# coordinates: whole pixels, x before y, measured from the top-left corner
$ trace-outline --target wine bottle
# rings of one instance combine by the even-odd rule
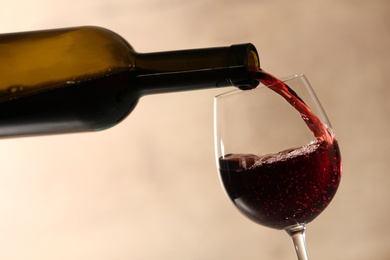
[[[121,36],[107,29],[91,26],[6,34],[0,35],[0,136],[5,137],[91,131],[106,129],[117,124],[129,114],[143,95],[210,88],[229,86],[235,86],[243,89],[257,87],[256,73],[260,68],[258,55],[255,47],[251,44],[241,44],[223,47],[148,53],[137,53]]]

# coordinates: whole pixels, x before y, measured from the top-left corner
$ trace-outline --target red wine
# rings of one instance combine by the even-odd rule
[[[275,154],[260,156],[248,154],[229,154],[220,158],[219,165],[221,176],[225,189],[233,203],[248,217],[259,224],[278,229],[282,229],[298,223],[308,223],[318,216],[327,206],[334,196],[338,188],[341,176],[341,159],[338,144],[333,135],[327,128],[310,110],[294,91],[281,81],[269,74],[261,71],[258,78],[263,83],[286,99],[293,107],[299,111],[303,119],[316,137],[317,141],[302,147],[289,149]]]
[[[309,223],[323,211],[331,201],[337,190],[341,176],[340,157],[337,140],[330,146],[324,141],[299,148],[284,151],[277,154],[261,156],[237,154],[225,156],[219,163],[222,182],[230,198],[237,207],[248,217],[259,224],[278,229],[282,229],[298,223]]]

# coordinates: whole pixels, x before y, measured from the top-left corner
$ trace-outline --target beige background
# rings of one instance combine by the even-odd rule
[[[257,226],[243,217],[231,206],[220,187],[214,161],[212,109],[214,96],[222,90],[203,91],[145,97],[125,121],[112,129],[98,133],[0,140],[0,260],[87,259],[101,260],[147,259],[295,259],[293,248],[287,235],[283,232]],[[190,0],[69,0],[65,1],[41,0],[2,1],[0,5],[0,33],[91,24],[106,27],[119,33],[141,52],[227,45],[250,41],[258,48],[263,68],[280,77],[301,72],[308,76],[331,120],[341,145],[344,165],[342,184],[336,197],[327,210],[308,227],[307,235],[310,258],[319,260],[332,259],[390,259],[389,190],[390,140],[388,136],[390,104],[390,2],[386,0],[268,1]]]

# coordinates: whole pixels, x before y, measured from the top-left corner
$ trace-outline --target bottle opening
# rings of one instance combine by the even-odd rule
[[[250,70],[255,72],[260,70],[260,64],[257,52],[251,49],[248,55],[248,66],[249,70]]]

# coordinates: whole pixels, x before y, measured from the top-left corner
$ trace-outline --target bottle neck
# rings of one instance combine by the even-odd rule
[[[135,53],[135,65],[136,83],[139,87],[142,95],[160,93],[223,87],[230,86],[235,86],[242,89],[246,89],[255,88],[259,83],[255,77],[256,72],[260,69],[259,58],[255,47],[251,44],[241,44],[228,47],[211,48],[141,54]]]

